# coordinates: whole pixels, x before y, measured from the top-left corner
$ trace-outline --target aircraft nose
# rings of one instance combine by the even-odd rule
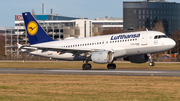
[[[172,48],[174,48],[176,44],[176,42],[172,39],[170,39],[169,44]]]

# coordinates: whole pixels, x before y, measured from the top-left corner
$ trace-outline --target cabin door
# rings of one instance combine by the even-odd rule
[[[147,45],[147,42],[148,32],[146,32],[142,34],[141,41],[141,45]]]

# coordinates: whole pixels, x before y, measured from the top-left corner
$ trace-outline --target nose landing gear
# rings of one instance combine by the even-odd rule
[[[149,62],[149,66],[154,66],[156,64],[153,62]]]
[[[150,58],[149,66],[154,66],[155,64],[152,59],[152,54],[149,54],[149,60]]]

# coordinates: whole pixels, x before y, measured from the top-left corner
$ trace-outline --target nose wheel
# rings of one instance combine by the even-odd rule
[[[110,64],[108,64],[107,67],[109,69],[116,69],[116,64],[112,63]]]
[[[154,66],[156,64],[153,62],[149,62],[149,66]]]

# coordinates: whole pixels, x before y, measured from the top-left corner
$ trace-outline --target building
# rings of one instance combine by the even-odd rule
[[[111,28],[118,28],[116,29],[121,28],[123,29],[123,19],[121,18],[109,18],[105,17],[107,18],[97,18],[94,20],[92,20],[92,25],[93,25],[92,29],[93,35],[97,35],[95,34],[100,35],[101,35],[101,32],[102,34],[104,30]]]
[[[5,33],[5,27],[0,27],[0,34],[3,33]]]
[[[167,2],[164,0],[144,0],[146,1],[128,2],[123,2],[123,18],[124,30],[127,31],[134,31],[138,29],[139,27],[148,28],[149,28],[151,31],[154,26],[154,24],[158,21],[162,21],[163,25],[164,25],[165,31],[168,36],[170,36],[175,29],[179,29],[180,27],[180,5],[179,3],[171,2]]]
[[[96,19],[92,21],[92,23],[94,26],[99,25],[100,25],[104,28],[102,29],[110,28],[114,27],[123,28],[123,19],[121,18],[96,18]]]

